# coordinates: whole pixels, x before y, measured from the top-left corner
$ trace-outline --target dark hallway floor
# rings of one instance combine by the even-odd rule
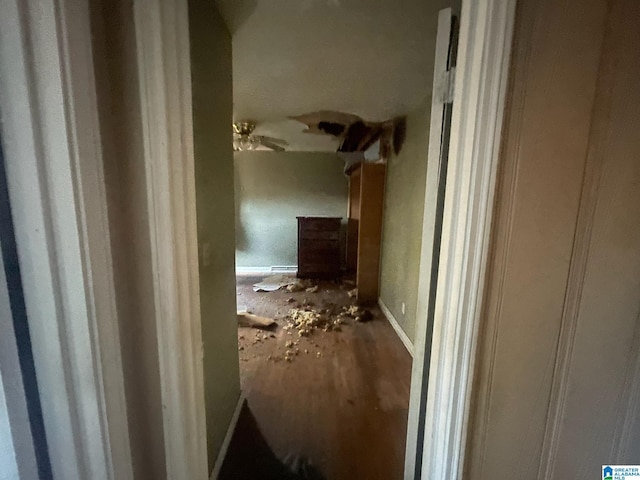
[[[279,291],[273,292],[253,292],[251,285],[260,279],[240,276],[238,284],[238,304],[257,314],[276,318],[279,326],[271,333],[249,328],[239,328],[242,387],[246,400],[219,477],[223,480],[257,480],[299,478],[336,480],[349,479],[393,480],[402,479],[411,367],[411,358],[391,326],[376,307],[372,309],[373,319],[365,324],[349,320],[336,331],[314,330],[309,337],[298,337],[297,331],[284,330],[286,312],[306,300],[319,309],[349,305],[351,301],[343,285],[322,281],[317,293]],[[299,353],[289,362],[281,359],[287,342],[298,341]]]

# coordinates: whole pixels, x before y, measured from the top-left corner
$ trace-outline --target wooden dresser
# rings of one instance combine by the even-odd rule
[[[341,260],[340,249],[340,235],[341,217],[312,217],[302,216],[298,218],[298,277],[309,278],[334,278],[340,275]]]

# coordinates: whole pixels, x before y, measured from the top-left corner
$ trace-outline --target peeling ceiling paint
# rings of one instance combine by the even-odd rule
[[[444,0],[216,0],[233,36],[234,120],[252,119],[257,122],[256,134],[284,138],[290,145],[289,150],[335,151],[338,142],[326,135],[303,134],[304,125],[291,121],[288,117],[321,110],[333,110],[356,114],[368,121],[381,121],[409,113],[423,104],[431,91],[437,17],[437,12],[451,3]]]

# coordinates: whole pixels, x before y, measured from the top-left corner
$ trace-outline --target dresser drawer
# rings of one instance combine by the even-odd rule
[[[299,239],[318,240],[325,240],[338,242],[340,231],[323,231],[305,230],[299,232]]]
[[[298,217],[299,223],[299,230],[304,233],[321,232],[328,232],[339,231],[341,222],[341,218],[329,217]]]

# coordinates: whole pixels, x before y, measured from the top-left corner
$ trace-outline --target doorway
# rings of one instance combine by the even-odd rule
[[[468,5],[461,15],[469,21],[461,24],[459,68],[455,75],[441,75],[434,96],[442,105],[451,93],[460,95],[461,101],[452,111],[452,144],[444,198],[442,205],[442,242],[437,279],[431,277],[432,255],[422,256],[421,269],[423,282],[419,299],[433,301],[433,325],[428,324],[427,305],[422,308],[417,330],[420,334],[415,343],[410,400],[405,471],[413,479],[417,457],[424,458],[420,470],[425,478],[434,476],[431,472],[444,470],[450,473],[456,468],[458,457],[450,455],[454,450],[462,455],[460,440],[463,434],[468,384],[473,356],[473,339],[479,311],[477,299],[481,296],[482,278],[491,209],[503,95],[510,42],[510,30],[513,5]],[[197,101],[197,97],[209,98],[213,93],[224,96],[216,105],[229,109],[227,119],[233,118],[233,108],[224,94],[230,87],[211,89],[211,83],[197,81],[192,86],[201,90],[193,95],[195,150],[197,160],[199,140],[205,148],[216,120],[205,115],[198,119],[204,104]],[[240,393],[232,385],[231,393],[224,396],[225,407],[211,410],[218,419],[216,431],[208,427],[208,435],[217,437],[214,450],[219,452],[214,465],[221,465],[242,408],[234,408],[233,396]],[[226,186],[233,177],[229,169],[232,164],[231,142],[224,141],[219,145],[226,150],[224,162],[215,164],[215,178]],[[224,62],[217,64],[217,69],[229,72],[224,63],[231,60],[231,35],[227,47],[203,45],[202,38],[194,37],[193,25],[199,16],[191,22],[192,45],[200,45],[199,55],[207,55],[214,47],[222,49]],[[205,337],[205,380],[212,378],[206,371],[229,373],[226,345],[224,361],[207,362],[207,341]],[[219,251],[211,252],[206,238],[200,238],[201,266],[211,266],[211,258],[230,258]],[[431,182],[440,178],[440,146],[433,157]],[[226,278],[216,296],[229,291],[228,262],[223,270],[217,272]],[[437,203],[433,200],[430,210],[423,216],[435,225]],[[213,195],[206,208],[220,207],[219,199],[228,203],[228,196],[218,199]],[[422,251],[430,251],[433,244],[422,234]],[[427,425],[430,431],[423,446],[417,445]],[[207,62],[194,61],[192,52],[192,74]],[[219,432],[225,418],[232,418],[227,432]],[[451,31],[445,35],[445,68]],[[202,317],[203,337],[211,322]],[[214,384],[216,394],[230,383]],[[219,330],[210,332],[218,343],[222,337]],[[205,395],[205,403],[222,405]],[[426,347],[432,331],[434,348]],[[209,308],[202,308],[203,315],[212,315]],[[196,180],[205,182],[204,176],[197,173]],[[429,191],[431,195],[439,192],[437,186]],[[230,332],[226,323],[224,334],[226,339]],[[501,54],[488,57],[487,50]],[[477,141],[487,148],[478,150]],[[206,36],[211,30],[205,25]],[[229,247],[225,240],[225,253]],[[438,289],[431,283],[437,281]]]
[[[202,103],[192,101],[196,88],[213,93],[223,91],[208,85],[190,84],[189,72],[194,72],[198,64],[188,52],[186,7],[170,2],[150,2],[135,4],[135,42],[138,48],[137,64],[140,82],[142,156],[145,176],[140,190],[148,193],[144,213],[149,223],[149,253],[135,258],[148,263],[151,281],[146,286],[155,314],[152,318],[158,330],[154,339],[158,362],[149,368],[159,370],[159,390],[163,409],[155,413],[163,431],[162,452],[168,477],[174,478],[201,477],[209,455],[209,467],[216,462],[216,452],[221,451],[226,439],[224,430],[232,417],[236,401],[232,368],[224,367],[228,350],[216,348],[211,339],[237,338],[236,310],[227,304],[224,311],[207,307],[215,304],[221,296],[231,298],[228,281],[222,282],[220,290],[198,288],[198,276],[214,282],[233,273],[233,242],[230,256],[228,246],[208,233],[201,236],[196,230],[194,206],[196,202],[193,184],[209,179],[194,174],[192,136],[194,140],[196,159],[202,152],[200,141],[213,131],[225,132],[205,122],[196,125]],[[476,247],[485,234],[491,187],[491,162],[482,162],[494,155],[491,149],[480,152],[461,143],[461,138],[485,139],[485,145],[494,144],[497,120],[490,117],[500,111],[500,89],[504,60],[503,55],[478,71],[472,59],[487,58],[487,50],[507,37],[499,20],[509,14],[492,4],[480,7],[466,4],[468,22],[464,37],[465,66],[456,89],[465,101],[453,115],[452,137],[456,142],[447,176],[453,180],[444,201],[442,262],[438,281],[443,287],[436,296],[434,337],[441,336],[439,309],[456,304],[458,308],[444,309],[444,320],[459,321],[448,312],[467,310],[459,305],[470,305],[479,288],[464,266],[455,267],[458,256],[449,254],[454,250],[482,263],[483,249]],[[437,351],[430,354],[416,341],[414,353],[420,364],[427,356],[434,360],[436,377],[455,378],[454,387],[464,383],[457,370],[439,362]],[[217,178],[224,180],[230,166],[216,156],[208,158]],[[437,405],[446,403],[448,392],[439,382],[428,392]],[[456,417],[448,412],[434,424],[435,432],[447,425],[457,429]],[[86,345],[107,345],[107,333],[100,331],[90,338]],[[472,288],[457,292],[455,300],[450,295],[461,275]],[[449,456],[425,445],[424,451],[446,463]],[[55,177],[51,181],[56,187],[51,195],[55,198],[65,186],[64,179]],[[478,118],[488,119],[489,132],[474,129]],[[466,347],[447,350],[454,355],[473,355]],[[210,228],[229,231],[229,223],[217,217],[218,224]],[[496,36],[484,35],[493,22],[500,24]],[[70,170],[76,185],[85,186],[88,181]],[[73,10],[64,10],[65,15],[86,26]],[[425,388],[412,388],[421,402],[426,398]],[[97,371],[95,378],[100,378],[101,359],[87,368]],[[223,328],[211,320],[214,316],[227,318]],[[455,346],[465,344],[463,335],[451,337]],[[122,410],[109,416],[109,420],[123,421]],[[60,438],[65,431],[62,427],[51,432],[52,438]],[[416,377],[414,361],[413,379],[428,380],[426,370]],[[449,449],[455,444],[443,437],[442,448]],[[87,458],[87,465],[108,468],[109,458],[103,467]],[[95,238],[89,238],[90,247],[103,245]],[[439,340],[433,344],[443,348],[452,342]],[[117,405],[113,398],[106,398],[105,406]],[[83,257],[82,264],[92,265],[94,260]],[[74,132],[82,123],[76,123],[67,127]],[[72,356],[70,363],[75,367],[80,364]],[[98,199],[99,206],[106,206],[106,199]],[[87,306],[96,300],[87,295]],[[64,311],[56,321],[64,323]],[[211,375],[210,366],[220,375]],[[71,89],[73,97],[82,95]],[[478,262],[472,261],[476,273]],[[155,48],[161,40],[163,48]],[[237,346],[233,351],[237,361]],[[154,341],[144,345],[151,348]]]
[[[404,469],[413,343],[416,328],[423,233],[428,232],[432,242],[440,239],[432,224],[424,225],[424,211],[440,211],[435,217],[441,219],[452,100],[432,94],[443,90],[444,72],[454,69],[455,43],[450,9],[444,34],[438,34],[438,8],[417,1],[399,14],[391,4],[352,12],[316,4],[309,13],[304,7],[260,6],[236,26],[237,4],[222,14],[231,34],[234,98],[233,115],[238,353],[242,406],[219,478],[254,478],[267,462],[279,470],[285,461],[313,469],[326,478],[400,478]],[[329,99],[323,86],[335,83],[336,65],[322,68],[320,59],[324,50],[335,51],[343,84]],[[326,33],[306,40],[304,29],[297,25],[305,15],[314,17],[313,28]],[[427,186],[428,158],[434,152],[440,177]],[[315,63],[318,78],[312,86],[305,85],[305,71]],[[345,27],[366,13],[370,16],[357,31]],[[287,79],[280,79],[278,65],[291,65]],[[294,51],[272,47],[280,42],[299,45]],[[396,63],[398,72],[388,73],[388,62]],[[374,51],[380,58],[372,65],[367,64]],[[433,255],[433,246],[427,245],[424,255]],[[357,81],[364,75],[371,85]],[[259,35],[263,44],[250,40]],[[387,45],[376,40],[385,36]]]
[[[346,9],[319,2],[311,6],[260,4],[237,26],[238,6],[221,11],[231,29],[234,95],[234,181],[235,187],[238,336],[241,388],[247,400],[221,470],[221,478],[233,478],[251,464],[252,452],[245,449],[250,434],[276,460],[310,465],[326,478],[399,478],[403,473],[412,359],[411,350],[415,322],[429,138],[430,110],[438,6],[412,1],[400,12],[389,2]],[[304,26],[303,18],[312,19],[313,36]],[[314,65],[316,79],[308,79],[308,72]],[[323,64],[326,54],[334,61]]]

